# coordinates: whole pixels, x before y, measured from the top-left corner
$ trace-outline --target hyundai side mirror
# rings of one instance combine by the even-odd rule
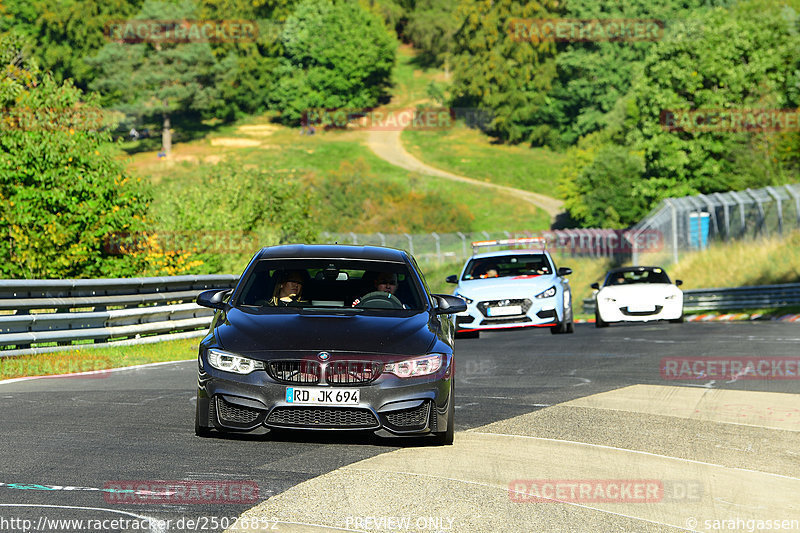
[[[566,276],[571,274],[572,273],[572,269],[567,267],[559,267],[557,271],[557,275],[560,276]]]
[[[458,279],[457,275],[449,275],[448,277],[447,275],[446,282],[449,283],[456,284],[458,283]]]

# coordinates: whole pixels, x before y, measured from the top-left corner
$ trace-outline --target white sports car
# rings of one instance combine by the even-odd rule
[[[683,283],[679,279],[673,284],[663,268],[639,266],[613,269],[607,273],[602,289],[597,282],[591,285],[595,290],[595,308],[596,328],[604,327],[613,322],[643,322],[659,320],[668,320],[672,322],[683,322],[683,292],[677,287]]]
[[[477,253],[468,260],[459,276],[453,274],[447,278],[447,282],[459,284],[454,293],[467,302],[467,310],[456,315],[456,333],[461,337],[477,337],[480,331],[524,327],[549,327],[552,333],[572,333],[574,329],[571,292],[567,277],[572,271],[567,267],[556,268],[551,255],[545,249],[513,249],[493,252]],[[532,244],[546,245],[543,240],[528,238],[478,242],[473,243],[473,250],[494,246],[528,246]]]

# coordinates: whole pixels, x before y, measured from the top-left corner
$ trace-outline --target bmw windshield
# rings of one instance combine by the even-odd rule
[[[234,306],[276,310],[282,308],[334,310],[350,310],[354,312],[378,310],[392,312],[425,309],[425,302],[419,280],[414,277],[405,264],[392,262],[336,259],[260,260],[249,268],[235,301]]]

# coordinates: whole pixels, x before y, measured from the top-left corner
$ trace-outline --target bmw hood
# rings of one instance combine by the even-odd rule
[[[381,316],[362,314],[332,314],[261,313],[244,311],[240,309],[230,309],[225,320],[219,320],[215,333],[220,346],[224,350],[242,354],[263,354],[279,352],[302,351],[354,352],[368,354],[421,355],[427,353],[434,345],[437,337],[429,324],[429,313],[421,312],[408,316]]]

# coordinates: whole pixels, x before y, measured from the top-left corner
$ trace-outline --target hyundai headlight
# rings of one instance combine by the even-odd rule
[[[228,352],[216,349],[209,349],[207,354],[208,362],[213,368],[224,371],[245,375],[257,370],[264,370],[265,367],[263,362],[244,357]]]
[[[555,296],[556,294],[556,288],[555,286],[551,286],[551,287],[544,291],[536,295],[535,298],[541,299],[545,298],[549,298]]]
[[[404,378],[428,375],[436,373],[442,366],[445,357],[444,354],[429,354],[429,355],[406,360],[394,363],[389,363],[384,365],[384,372],[393,374],[400,378]]]
[[[457,296],[462,299],[468,304],[472,304],[473,302],[473,300],[463,295],[456,292],[454,295]]]

